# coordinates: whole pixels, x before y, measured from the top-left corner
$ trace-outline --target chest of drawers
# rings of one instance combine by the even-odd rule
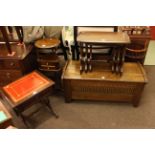
[[[0,44],[0,87],[1,87],[19,78],[25,74],[32,71],[32,70],[36,69],[36,56],[34,51],[33,53],[33,46],[31,45],[23,45],[11,44],[11,49],[16,53],[12,56],[8,56],[8,52],[6,47],[5,44]]]

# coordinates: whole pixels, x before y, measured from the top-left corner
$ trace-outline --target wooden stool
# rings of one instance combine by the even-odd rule
[[[48,98],[49,94],[52,90],[52,86],[54,85],[54,82],[36,71],[33,71],[33,72],[7,85],[2,88],[3,94],[2,94],[4,98],[10,105],[16,113],[16,114],[22,118],[26,126],[27,124],[28,126],[26,118],[23,114],[24,111],[33,105],[37,103],[42,103],[42,104],[47,106],[51,111],[53,115],[57,118],[58,117],[54,112],[51,105],[50,104]]]
[[[39,70],[44,71],[52,71],[56,72],[60,70],[60,66],[58,57],[56,53],[56,51],[60,43],[60,40],[53,38],[49,38],[51,39],[46,38],[46,39],[37,40],[35,43],[35,47],[37,48],[37,58]]]

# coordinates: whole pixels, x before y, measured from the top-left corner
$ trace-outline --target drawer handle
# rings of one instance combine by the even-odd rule
[[[7,78],[10,78],[10,73],[6,73]]]
[[[16,63],[12,62],[11,61],[10,66],[14,66],[15,64]]]

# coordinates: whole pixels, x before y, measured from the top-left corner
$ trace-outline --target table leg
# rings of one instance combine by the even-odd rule
[[[53,108],[50,104],[50,102],[48,98],[49,97],[45,97],[41,100],[44,101],[41,103],[45,103],[45,104],[49,109],[53,115],[57,118],[59,118],[59,116],[54,112]]]
[[[88,69],[88,44],[86,44],[86,48],[84,49],[86,49],[85,54],[84,67],[85,72],[87,73]]]
[[[117,56],[116,69],[116,74],[119,74],[120,68],[121,54],[121,50],[122,50],[120,46],[117,51]]]
[[[116,47],[113,48],[112,57],[112,73],[115,73],[116,71],[116,67],[117,55],[117,51]]]
[[[120,65],[119,70],[120,75],[124,74],[123,73],[123,66],[125,59],[125,47],[124,45],[121,49],[120,54],[120,64],[119,67]]]
[[[81,75],[84,69],[84,62],[83,49],[83,45],[84,44],[80,43],[80,71]]]
[[[132,102],[134,107],[138,107],[139,106],[139,102],[142,94],[142,92],[144,88],[144,84],[138,84],[137,87],[138,87],[136,92],[133,98]]]
[[[89,58],[89,71],[92,71],[92,45],[90,45]]]
[[[21,113],[18,109],[14,109],[14,110],[16,114],[16,115],[20,117],[27,128],[29,128],[29,126],[25,117],[22,113],[22,111]]]
[[[29,125],[27,119],[29,118],[26,118],[21,112],[20,116],[22,119],[24,123],[27,128],[31,128]]]

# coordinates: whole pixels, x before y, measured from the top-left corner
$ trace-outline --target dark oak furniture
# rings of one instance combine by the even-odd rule
[[[111,68],[112,72],[122,74],[123,72],[123,66],[125,54],[125,46],[130,43],[130,40],[127,34],[122,32],[82,32],[78,35],[77,39],[78,45],[80,48],[80,72],[82,73],[83,71],[88,72],[88,71],[92,71],[93,66],[92,65],[92,49],[99,49],[111,47],[112,49],[112,51],[110,55],[109,54],[105,61],[111,63]]]
[[[14,52],[13,49],[11,47],[10,42],[17,42],[21,43],[22,46],[23,40],[23,31],[22,26],[15,26],[15,30],[17,34],[18,38],[18,40],[15,40],[13,37],[13,27],[11,26],[6,27],[8,26],[0,26],[0,31],[2,34],[3,38],[0,38],[1,43],[2,42],[4,41],[8,50],[8,57],[10,54],[10,56],[14,54],[15,50]],[[6,29],[8,28],[9,34],[8,33]]]
[[[44,71],[56,71],[54,72],[60,71],[60,67],[58,55],[57,56],[56,51],[58,47],[60,44],[60,40],[53,38],[46,39],[48,38],[44,39],[38,40],[35,42],[35,46],[37,49],[36,48],[37,55],[37,59],[39,70]]]
[[[120,27],[120,30],[127,33],[129,35],[131,42],[131,44],[127,46],[126,51],[126,57],[125,55],[126,61],[133,62],[140,62],[142,65],[144,62],[145,58],[148,48],[149,42],[151,38],[150,28],[146,26],[122,26],[124,27]]]
[[[0,31],[2,34],[2,38],[0,38],[0,70],[1,74],[0,79],[0,87],[1,87],[19,78],[25,74],[32,71],[32,70],[36,69],[36,56],[34,51],[33,53],[33,46],[29,44],[29,45],[24,44],[23,41],[23,31],[21,26],[14,26],[16,27],[8,26],[0,26]],[[17,38],[13,36],[14,31],[15,31],[18,37]]]
[[[133,40],[132,39],[131,44],[126,47],[126,53],[125,55],[126,61],[135,62],[140,62],[142,65],[144,62],[145,58],[148,48],[149,40]]]
[[[54,38],[44,38],[46,39],[41,39],[36,41],[35,44],[37,56],[38,68],[44,74],[50,78],[55,81],[55,85],[54,88],[57,89],[61,89],[61,79],[62,67],[60,65],[60,58],[57,52],[61,43],[62,42],[58,39]]]
[[[13,81],[30,72],[35,69],[36,69],[36,55],[34,51],[33,53],[33,46],[31,45],[17,45],[17,43],[14,43],[14,42],[10,44],[12,50],[16,52],[15,53],[13,56],[8,56],[8,50],[5,44],[1,44],[0,42],[0,74],[1,72],[0,81],[0,87],[1,87]]]
[[[7,117],[4,121],[0,122],[0,129],[2,129],[6,128],[11,125],[13,125],[12,118],[11,114],[9,112],[5,106],[3,102],[3,101],[0,100],[0,111],[4,112],[4,113],[6,116]]]
[[[69,61],[65,67],[64,70],[62,77],[63,85],[64,86],[65,100],[67,102],[71,102],[73,99],[78,100],[88,100],[109,101],[127,102],[131,102],[134,106],[138,106],[140,98],[142,92],[144,87],[148,80],[147,79],[146,74],[141,64],[139,63],[124,63],[124,72],[122,76],[117,75],[111,73],[111,68],[109,64],[110,63],[99,63],[93,62],[94,71],[93,72],[89,72],[86,74],[80,74],[79,70],[80,66],[80,62],[78,61]]]
[[[118,26],[74,26],[74,46],[72,46],[72,50],[73,60],[79,60],[80,51],[79,50],[78,45],[77,38],[80,32],[118,32]],[[99,58],[103,56],[103,52],[101,56],[100,52],[95,52],[93,55],[94,58],[95,56],[95,59],[99,57]],[[105,49],[107,49],[106,47]]]
[[[6,100],[16,113],[17,115],[21,116],[21,117],[26,125],[27,125],[27,120],[23,113],[24,111],[30,107],[35,104],[40,103],[45,106],[46,105],[55,117],[58,117],[54,112],[51,105],[50,104],[48,98],[47,98],[52,91],[54,83],[54,82],[46,77],[40,73],[36,71],[34,71],[17,80],[7,85],[2,88],[2,95],[5,100]]]

